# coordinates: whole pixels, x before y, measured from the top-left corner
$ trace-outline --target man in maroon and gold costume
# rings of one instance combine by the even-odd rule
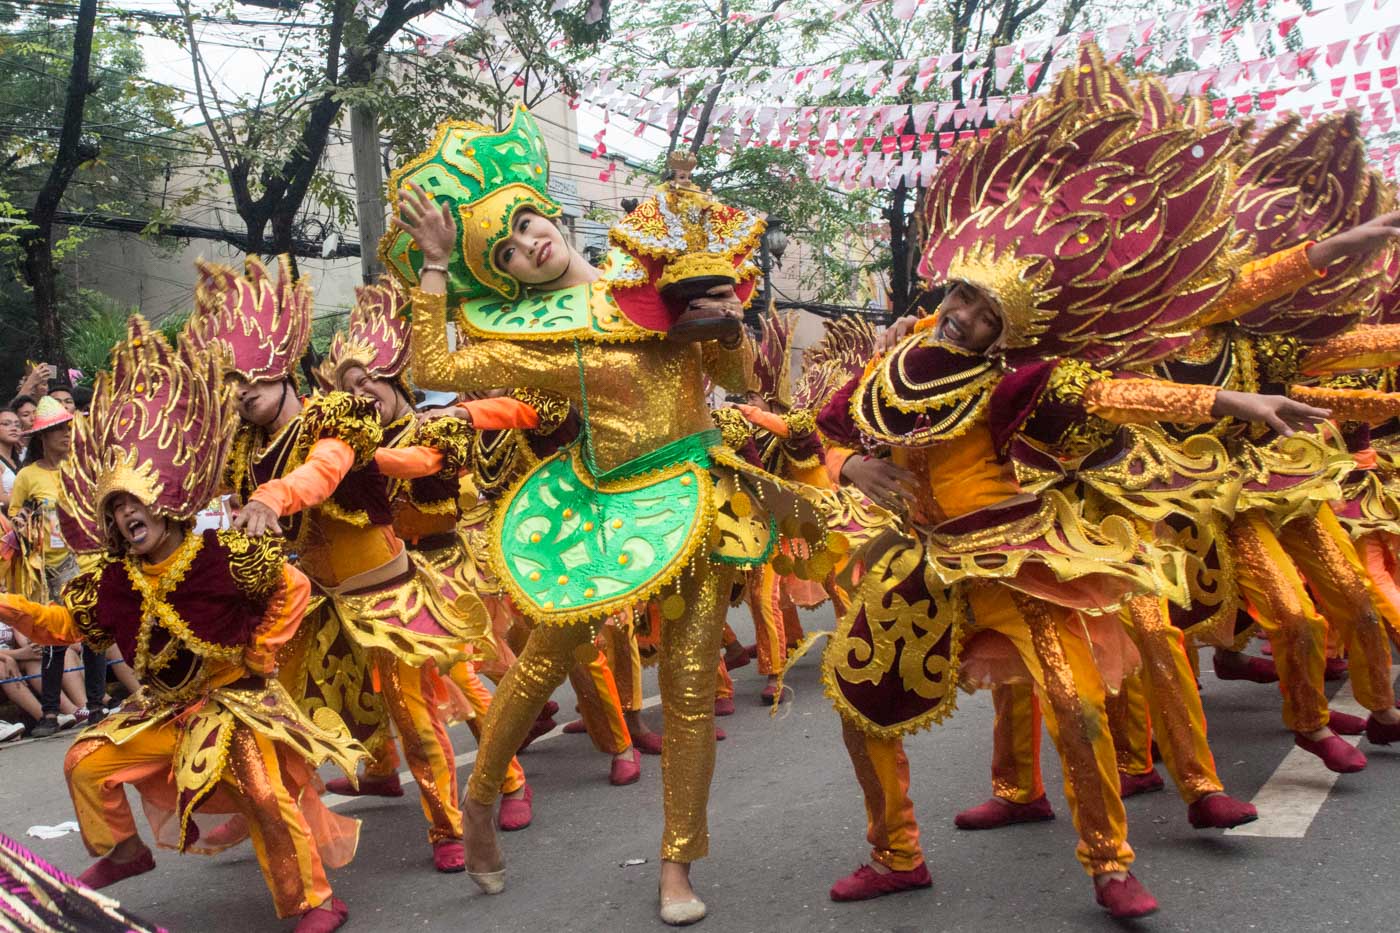
[[[294,279],[285,257],[275,284],[257,258],[249,257],[245,276],[223,266],[200,262],[196,309],[188,330],[197,345],[225,354],[242,420],[226,465],[226,484],[243,505],[234,526],[253,536],[279,532],[286,536],[301,568],[327,598],[317,621],[280,655],[281,676],[303,704],[342,711],[352,727],[375,729],[381,722],[373,703],[382,700],[418,785],[438,871],[465,870],[454,753],[441,714],[442,683],[438,672],[466,658],[472,647],[491,648],[486,611],[474,594],[456,592],[449,582],[410,553],[395,533],[386,474],[425,475],[443,470],[447,462],[440,450],[424,450],[408,468],[387,458],[383,470],[377,463],[383,433],[371,403],[339,391],[304,402],[297,396],[294,371],[309,339],[312,301],[307,281]],[[333,681],[322,677],[326,646],[343,653]]]
[[[96,564],[69,584],[59,605],[39,605],[18,596],[0,596],[0,618],[41,643],[116,645],[144,688],[122,708],[80,737],[67,754],[65,770],[84,841],[99,859],[80,879],[98,889],[155,868],[152,854],[139,837],[123,785],[135,785],[161,845],[184,851],[215,852],[222,846],[201,843],[196,815],[241,814],[280,917],[301,916],[298,933],[327,933],[343,924],[347,908],[332,896],[324,865],[343,866],[355,852],[359,822],[330,814],[320,802],[314,768],[329,760],[351,774],[363,752],[329,710],[308,718],[274,676],[278,649],[295,635],[307,605],[310,584],[285,561],[279,543],[233,531],[192,531],[193,517],[214,494],[235,419],[218,363],[182,340],[178,353],[138,315],[114,353],[113,369],[97,381],[91,415],[77,422],[73,454],[64,467],[64,522],[74,539],[105,547]]]

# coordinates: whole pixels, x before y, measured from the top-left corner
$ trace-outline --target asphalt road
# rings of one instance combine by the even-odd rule
[[[1182,804],[1171,790],[1129,800],[1130,840],[1138,851],[1137,873],[1163,904],[1160,914],[1135,924],[1115,925],[1093,903],[1090,884],[1072,855],[1075,841],[1052,748],[1044,748],[1045,780],[1059,820],[990,832],[966,833],[952,827],[953,812],[987,797],[991,712],[988,694],[964,697],[953,720],[907,742],[918,808],[934,889],[860,904],[834,904],[826,897],[829,884],[865,858],[863,810],[831,708],[820,692],[814,652],[790,678],[796,696],[775,719],[756,700],[763,683],[751,665],[735,673],[739,712],[721,722],[730,737],[720,745],[711,806],[711,856],[693,868],[699,891],[710,906],[707,933],[997,931],[1089,931],[1127,928],[1157,931],[1392,931],[1400,924],[1400,894],[1395,855],[1400,837],[1400,752],[1361,745],[1372,760],[1366,772],[1342,777],[1325,796],[1315,787],[1296,790],[1321,802],[1303,838],[1255,838],[1191,830]],[[351,910],[347,931],[638,931],[663,929],[654,914],[660,815],[659,758],[644,758],[642,782],[623,789],[607,784],[608,762],[582,737],[556,734],[537,742],[522,759],[535,791],[535,825],[503,838],[510,870],[508,891],[496,898],[482,897],[464,875],[435,874],[415,798],[346,801],[340,809],[364,820],[359,855],[331,881]],[[177,933],[243,933],[292,927],[276,919],[249,847],[209,858],[158,852],[158,870],[109,890],[131,909]],[[1282,764],[1292,744],[1279,722],[1275,688],[1219,681],[1205,673],[1205,699],[1217,761],[1229,791],[1252,799]],[[29,826],[72,819],[60,767],[69,739],[56,738],[0,749],[0,828],[75,874],[90,861],[76,833],[48,841],[25,837]],[[462,727],[452,730],[459,754],[474,750],[470,734]],[[831,625],[825,610],[804,616],[809,631]],[[753,631],[745,609],[730,618],[742,637]],[[573,704],[565,685],[556,698],[567,710]],[[658,708],[645,714],[659,725]]]

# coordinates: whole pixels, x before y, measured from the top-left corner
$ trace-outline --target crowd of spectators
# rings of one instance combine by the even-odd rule
[[[62,462],[70,454],[73,420],[82,416],[79,405],[87,400],[66,382],[59,380],[53,366],[33,365],[19,384],[17,394],[0,413],[0,529],[5,571],[0,586],[39,601],[56,601],[64,585],[78,573],[78,561],[64,541],[57,518]],[[119,658],[114,648],[104,654],[88,646],[50,647],[37,645],[0,622],[0,743],[24,736],[43,737],[76,725],[100,721],[124,694],[136,690],[136,681],[125,664],[107,664]]]

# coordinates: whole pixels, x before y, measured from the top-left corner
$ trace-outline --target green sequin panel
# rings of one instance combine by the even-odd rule
[[[704,469],[692,464],[680,464],[659,472],[652,481],[628,480],[628,487],[644,481],[644,486],[626,491],[603,492],[584,482],[574,458],[556,457],[537,468],[508,503],[502,521],[502,552],[507,573],[532,606],[525,607],[528,613],[575,612],[590,605],[628,597],[690,559],[696,549],[703,521]]]

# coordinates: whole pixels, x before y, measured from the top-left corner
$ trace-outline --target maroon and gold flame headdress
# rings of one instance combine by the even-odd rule
[[[1052,95],[1025,108],[1016,120],[994,128],[985,140],[965,142],[953,150],[933,180],[923,204],[929,236],[919,270],[934,285],[961,280],[991,298],[1003,318],[1003,331],[993,349],[1013,362],[1068,354],[1112,362],[1134,359],[1163,337],[1190,329],[1191,320],[1223,294],[1229,282],[1220,259],[1233,233],[1226,207],[1232,139],[1228,126],[1205,133],[1174,116],[1168,100],[1154,87],[1136,89],[1119,80],[1096,79],[1103,60],[1092,46],[1084,47],[1074,70],[1065,73]]]
[[[1384,213],[1394,199],[1375,171],[1367,166],[1367,155],[1355,112],[1330,115],[1303,129],[1299,117],[1291,115],[1256,137],[1242,166],[1231,206],[1239,229],[1249,235],[1249,245],[1259,257],[1308,241],[1328,237]],[[1288,335],[1307,341],[1324,340],[1367,318],[1384,283],[1385,257],[1363,256],[1332,265],[1325,276],[1291,294],[1266,304],[1237,319],[1239,327],[1259,335]]]
[[[758,383],[758,392],[767,401],[785,410],[791,408],[793,400],[792,382],[790,374],[790,344],[792,332],[796,322],[796,314],[792,312],[784,314],[771,307],[768,313],[762,316],[760,338],[754,343],[754,373]]]
[[[310,341],[312,322],[313,294],[308,279],[294,277],[288,256],[278,256],[278,277],[274,283],[262,262],[255,256],[246,257],[244,275],[229,266],[197,260],[199,279],[196,290],[196,309],[186,330],[197,347],[213,350],[217,344],[224,355],[226,371],[251,383],[295,379],[295,370]]]
[[[347,330],[335,333],[325,359],[315,375],[323,388],[329,390],[346,389],[342,382],[345,372],[352,367],[361,367],[372,378],[397,382],[411,399],[411,392],[404,378],[404,370],[408,361],[410,322],[400,314],[408,303],[407,292],[394,280],[386,275],[376,284],[356,287],[356,303],[351,312]]]
[[[861,370],[874,354],[876,329],[868,318],[849,316],[828,321],[822,339],[804,350],[801,361],[802,378],[794,394],[794,407],[820,410],[832,395]]]
[[[89,416],[75,420],[72,453],[63,463],[61,512],[66,538],[79,550],[89,550],[116,542],[106,525],[105,508],[110,496],[128,493],[160,515],[181,522],[191,521],[215,497],[235,418],[232,395],[224,389],[219,355],[204,352],[182,334],[177,350],[139,314],[128,319],[126,339],[112,350],[110,371],[101,372],[96,379]]]

